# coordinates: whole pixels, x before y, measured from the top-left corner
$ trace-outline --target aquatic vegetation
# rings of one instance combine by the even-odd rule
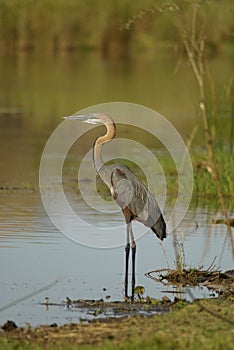
[[[229,226],[234,227],[234,218],[229,218],[228,220],[222,219],[214,219],[212,220],[212,224],[222,224],[231,225]]]
[[[217,188],[215,183],[209,170],[209,163],[206,156],[204,151],[199,153],[195,151],[191,154],[193,163],[194,171],[194,200],[201,201],[207,199],[207,202],[213,203],[218,205],[217,200]],[[234,177],[234,158],[230,153],[225,150],[218,150],[220,151],[215,151],[215,155],[217,163],[216,164],[220,172],[220,179],[227,208],[231,211],[233,210]]]
[[[183,286],[181,287],[190,286],[205,286],[218,292],[218,294],[227,296],[234,296],[234,285],[233,270],[223,272],[216,270],[212,270],[210,269],[204,270],[202,266],[198,268],[187,268],[182,270],[164,269],[154,270],[147,273],[146,276],[155,281],[156,282],[160,282],[166,285],[171,284],[175,286]]]

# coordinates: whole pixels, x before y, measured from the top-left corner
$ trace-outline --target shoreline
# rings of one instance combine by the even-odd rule
[[[231,349],[233,345],[234,319],[234,300],[232,295],[227,298],[204,299],[196,300],[191,303],[179,302],[173,305],[169,308],[169,312],[148,317],[139,315],[116,318],[110,317],[110,318],[94,320],[88,322],[72,323],[61,326],[55,324],[49,325],[42,325],[32,329],[30,325],[24,328],[17,328],[11,331],[0,332],[0,347],[7,349],[45,349],[66,349],[69,345],[69,349],[84,348],[93,348],[94,344],[97,349],[110,349],[116,346],[122,349],[129,349],[129,344],[132,344],[131,348],[141,348],[145,349],[152,348],[152,344],[158,344],[158,349],[168,349],[172,346],[178,349],[193,349],[201,345],[203,349],[209,348],[216,349],[220,348]]]

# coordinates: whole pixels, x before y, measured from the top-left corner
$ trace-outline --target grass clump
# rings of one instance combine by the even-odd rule
[[[217,203],[217,188],[216,184],[213,179],[212,175],[212,171],[209,163],[206,156],[205,152],[195,152],[191,154],[193,164],[194,172],[194,197],[196,197],[200,200],[208,199],[211,204],[212,200]],[[220,172],[220,179],[224,196],[226,200],[227,206],[229,210],[233,210],[233,204],[231,199],[233,199],[234,187],[234,159],[232,155],[228,152],[224,150],[216,150],[215,153],[216,163],[218,168]]]
[[[146,274],[146,276],[152,279],[157,282],[160,282],[166,285],[171,284],[177,286],[197,286],[202,284],[211,285],[212,283],[220,286],[220,291],[223,286],[228,283],[233,286],[233,279],[227,275],[227,274],[217,270],[204,270],[202,266],[197,268],[183,268],[183,270],[173,269],[163,269],[151,271]]]

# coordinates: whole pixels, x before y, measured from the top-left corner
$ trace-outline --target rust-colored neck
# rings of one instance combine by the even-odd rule
[[[108,142],[112,140],[115,136],[116,132],[116,127],[114,121],[108,116],[104,115],[103,118],[103,123],[106,127],[107,131],[104,135],[97,138],[94,144],[93,149],[93,159],[94,167],[97,173],[99,173],[100,168],[103,166],[104,162],[103,162],[101,153],[103,144]]]

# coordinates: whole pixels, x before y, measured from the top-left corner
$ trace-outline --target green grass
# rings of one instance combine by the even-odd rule
[[[132,317],[127,319],[117,320],[110,322],[97,322],[86,325],[78,325],[60,329],[35,331],[15,332],[0,335],[0,348],[7,350],[38,350],[42,349],[53,350],[59,350],[66,349],[71,350],[78,349],[92,349],[105,350],[120,349],[124,350],[131,349],[154,349],[165,350],[174,349],[185,350],[206,349],[214,350],[222,349],[229,350],[233,349],[234,325],[234,305],[233,300],[210,299],[188,304],[183,302],[176,304],[173,310],[168,313],[147,318],[141,317]]]
[[[204,202],[206,200],[210,202],[210,203],[219,204],[217,193],[217,186],[209,170],[207,158],[205,152],[192,154],[192,159],[194,170],[194,198]],[[231,210],[233,210],[234,182],[234,157],[230,152],[222,150],[218,151],[218,149],[215,153],[216,162],[219,172],[223,193],[226,201],[227,207]]]
[[[217,194],[217,186],[209,170],[207,154],[205,149],[199,150],[196,148],[189,153],[192,161],[193,167],[194,184],[193,191],[192,205],[194,204],[198,206],[209,206],[215,208],[221,207]],[[234,196],[234,157],[229,151],[223,150],[216,150],[215,153],[216,162],[219,172],[223,192],[227,207],[232,212],[234,208],[233,198]],[[166,157],[162,156],[158,157],[163,167],[167,182],[168,195],[177,195],[177,171],[172,161]]]

